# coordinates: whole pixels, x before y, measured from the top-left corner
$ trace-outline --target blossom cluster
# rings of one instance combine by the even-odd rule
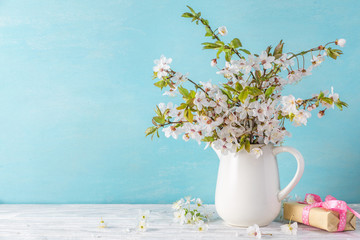
[[[210,214],[206,212],[206,209],[201,199],[199,198],[192,198],[189,196],[186,197],[181,199],[175,202],[172,207],[174,211],[175,209],[174,216],[174,221],[179,223],[183,225],[184,224],[190,224],[194,225],[197,230],[201,232],[203,231],[207,231],[208,227],[208,226],[205,222],[209,221],[210,215]]]
[[[306,126],[309,118],[316,109],[318,118],[325,116],[325,111],[336,106],[341,110],[348,105],[341,101],[338,95],[331,86],[331,91],[323,91],[308,98],[297,98],[292,95],[282,95],[282,91],[287,85],[296,84],[305,77],[311,75],[312,71],[323,63],[326,57],[335,59],[342,54],[342,50],[330,48],[330,43],[341,47],[345,46],[345,39],[340,39],[296,54],[283,52],[284,43],[282,41],[272,50],[270,46],[258,56],[243,48],[239,39],[235,38],[227,45],[218,37],[228,35],[227,27],[223,26],[213,31],[206,20],[198,16],[190,7],[191,13],[185,13],[183,17],[189,17],[205,26],[206,36],[211,37],[217,41],[213,43],[207,42],[203,43],[205,49],[217,49],[217,57],[211,60],[211,66],[218,68],[217,74],[222,76],[226,80],[221,84],[215,84],[210,81],[196,83],[186,75],[171,68],[172,59],[162,56],[155,61],[154,72],[154,78],[159,79],[154,85],[162,89],[167,88],[163,95],[174,96],[180,95],[183,100],[179,105],[172,103],[161,103],[155,108],[156,115],[152,121],[154,125],[146,130],[146,135],[159,135],[158,131],[161,127],[166,137],[172,137],[176,139],[180,136],[186,141],[192,139],[199,143],[204,142],[220,150],[224,154],[245,149],[250,153],[250,144],[279,144],[290,134],[285,127],[285,121],[290,121],[295,126]],[[217,63],[221,52],[225,53],[225,66],[219,68]],[[189,82],[194,85],[193,91],[185,88],[185,82]],[[257,157],[261,156],[261,149],[255,149],[254,153]],[[238,56],[237,60],[232,59],[233,55]],[[311,54],[311,58],[307,58],[307,54]]]

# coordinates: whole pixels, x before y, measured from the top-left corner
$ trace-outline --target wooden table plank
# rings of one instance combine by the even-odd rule
[[[36,239],[52,239],[56,240],[73,239],[186,239],[238,239],[245,238],[246,232],[245,228],[238,228],[225,225],[221,219],[217,218],[209,223],[209,230],[206,232],[197,232],[192,226],[184,225],[173,222],[173,212],[170,205],[156,204],[135,205],[123,204],[75,204],[59,205],[51,204],[47,205],[41,204],[37,205],[23,204],[4,204],[0,206],[0,240],[4,240],[21,239],[25,240]],[[299,227],[297,238],[302,239],[360,239],[360,230],[338,233],[330,233],[314,228],[300,224]],[[148,222],[149,224],[148,231],[141,233],[132,230],[137,223],[138,210],[150,210],[151,212]],[[269,226],[261,228],[262,232],[267,233],[273,233],[272,239],[289,239],[290,236],[283,234],[280,230],[281,222],[273,222]],[[104,229],[97,228],[101,217],[103,218],[108,227]],[[360,203],[351,205],[356,211],[360,211]],[[215,209],[213,205],[209,205],[208,208],[214,211]],[[263,236],[265,239],[270,237]],[[357,223],[359,227],[359,219]]]

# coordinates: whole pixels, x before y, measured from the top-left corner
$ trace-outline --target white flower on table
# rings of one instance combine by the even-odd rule
[[[150,214],[150,210],[139,210],[139,217],[140,221],[147,221]]]
[[[195,200],[190,197],[192,196],[187,196],[185,197],[184,197],[186,205],[187,204],[189,204],[193,201]]]
[[[195,202],[196,202],[196,206],[199,207],[203,205],[203,203],[201,199],[199,198],[197,198]]]
[[[181,209],[175,212],[174,213],[174,221],[177,222],[182,222],[182,220],[184,217],[186,213],[184,209]]]
[[[259,227],[256,223],[255,225],[248,227],[246,231],[248,236],[258,238],[256,239],[261,239],[261,237],[262,235]]]
[[[226,26],[222,26],[218,28],[218,31],[220,35],[225,36],[228,34],[228,30],[227,30]]]
[[[283,232],[289,235],[295,235],[297,234],[297,230],[298,226],[297,222],[293,222],[295,223],[289,224],[291,223],[280,226],[282,232]]]
[[[199,220],[195,226],[196,230],[200,232],[203,232],[208,230],[208,224],[205,224],[204,221],[200,220],[200,222]]]
[[[274,56],[268,56],[267,52],[265,51],[263,51],[259,57],[259,60],[261,64],[262,64],[264,69],[268,69],[272,67],[271,63],[274,62],[275,58]]]
[[[257,159],[261,156],[262,156],[263,152],[260,148],[253,148],[251,151],[252,155],[253,153]]]
[[[137,226],[137,231],[141,232],[145,232],[147,229],[147,222],[145,221],[139,221],[138,225]]]
[[[181,199],[173,203],[172,207],[174,210],[178,210],[181,209],[184,204],[184,199]]]

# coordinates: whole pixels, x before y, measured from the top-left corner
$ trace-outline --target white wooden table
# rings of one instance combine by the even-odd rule
[[[38,240],[53,239],[67,240],[72,239],[165,239],[171,240],[176,239],[239,239],[243,238],[247,239],[245,228],[238,228],[225,225],[222,220],[216,219],[209,223],[209,230],[206,232],[198,232],[190,226],[183,225],[173,222],[173,212],[170,205],[161,205],[157,204],[143,205],[109,204],[48,205],[36,205],[4,204],[0,206],[0,240],[8,240],[17,239],[21,240],[34,239]],[[337,233],[329,233],[324,231],[300,224],[297,236],[292,237],[284,234],[280,231],[280,226],[284,223],[274,222],[260,230],[265,233],[272,233],[274,236],[263,236],[263,239],[360,239],[360,230]],[[149,226],[147,232],[141,233],[131,230],[137,223],[138,209],[151,211],[148,222]],[[98,228],[101,216],[109,227],[103,229]],[[356,211],[360,211],[360,204],[354,204],[350,206]],[[208,207],[214,209],[213,204]],[[358,220],[357,227],[360,228]]]

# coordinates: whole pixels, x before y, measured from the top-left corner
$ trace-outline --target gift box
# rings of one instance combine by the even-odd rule
[[[314,207],[309,210],[308,215],[308,225],[331,232],[339,231],[338,229],[340,221],[340,216],[339,212],[330,210],[320,207]],[[296,202],[288,202],[284,204],[284,219],[294,221],[301,223],[304,223],[304,208],[310,205]],[[344,231],[351,231],[356,229],[356,216],[351,212],[347,209],[346,216],[346,222],[345,226]]]

